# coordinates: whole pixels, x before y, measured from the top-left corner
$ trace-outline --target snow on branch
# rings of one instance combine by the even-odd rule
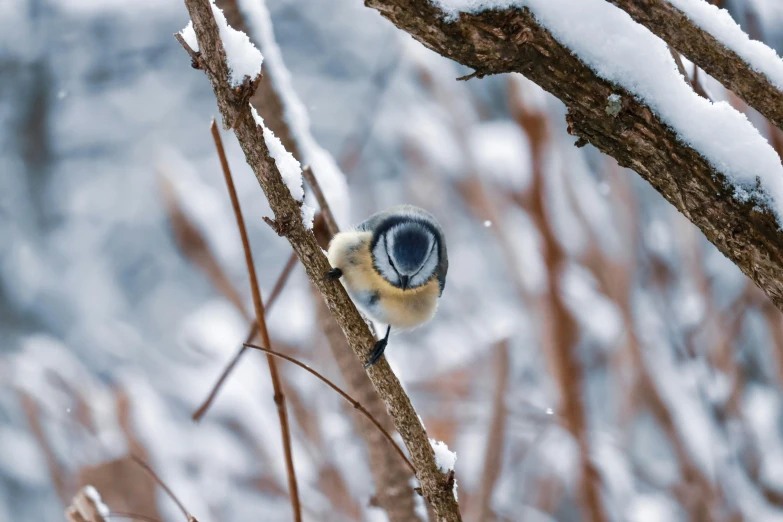
[[[253,82],[261,73],[263,57],[260,51],[252,44],[247,35],[230,27],[222,10],[212,3],[212,12],[217,23],[221,38],[223,42],[230,74],[230,83],[232,87],[240,87],[247,77]],[[180,33],[193,52],[199,52],[199,46],[192,20]]]
[[[773,49],[758,41],[751,39],[736,23],[727,11],[702,0],[607,0],[624,10],[637,22],[643,25],[712,76],[783,130],[783,62]]]
[[[427,0],[367,0],[367,4],[434,51],[475,69],[477,76],[508,72],[520,72],[565,103],[569,133],[578,136],[577,146],[592,144],[624,166],[635,170],[703,231],[717,247],[761,287],[779,308],[783,305],[783,269],[778,261],[783,258],[783,169],[773,149],[743,116],[725,104],[713,104],[695,95],[680,76],[665,44],[605,0],[437,0],[437,5]],[[608,102],[614,93],[620,97],[619,104]]]
[[[300,201],[304,200],[304,194],[301,165],[290,152],[286,150],[280,140],[265,124],[262,118],[255,109],[251,105],[251,113],[257,125],[261,127],[263,131],[263,136],[269,150],[269,153],[275,161],[276,166],[284,182],[292,196],[295,200]],[[306,229],[312,229],[315,209],[303,203],[301,206],[301,211],[302,219]]]
[[[681,141],[701,154],[736,187],[735,197],[765,205],[776,214],[779,223],[783,225],[783,167],[776,152],[745,117],[726,102],[713,103],[698,96],[683,79],[665,43],[635,22],[624,12],[617,9],[604,0],[519,0],[516,5],[529,8],[537,21],[600,77],[624,88],[633,96],[642,101],[673,130]],[[474,0],[437,0],[453,18],[454,11],[467,3],[469,12],[479,12],[499,4],[508,5],[508,0],[488,0],[474,7]]]
[[[275,91],[281,99],[286,124],[296,142],[302,164],[310,166],[339,224],[345,227],[349,217],[349,207],[347,183],[344,175],[333,156],[316,141],[310,129],[310,120],[306,108],[294,89],[290,73],[284,63],[282,53],[276,41],[270,15],[264,0],[237,0],[238,5],[246,20],[252,36],[260,45],[266,60],[265,74],[269,75]]]

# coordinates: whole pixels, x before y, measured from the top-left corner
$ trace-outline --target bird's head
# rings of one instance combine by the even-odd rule
[[[425,284],[435,276],[439,261],[439,236],[430,223],[410,218],[391,219],[375,231],[371,247],[373,263],[378,273],[394,286],[403,290],[414,289]]]

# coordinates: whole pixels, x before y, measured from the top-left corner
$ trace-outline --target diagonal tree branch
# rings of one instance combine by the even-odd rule
[[[261,52],[265,53],[264,74],[258,83],[258,88],[250,100],[268,126],[297,160],[303,163],[303,149],[298,142],[303,137],[292,132],[286,116],[291,110],[292,92],[285,96],[277,92],[282,82],[274,80],[275,75],[286,75],[285,66],[280,58],[266,52],[264,45],[274,40],[271,23],[264,27],[259,16],[267,15],[265,6],[261,0],[257,0],[253,7],[256,17],[247,12],[247,1],[237,5],[237,0],[216,0],[216,4],[223,9],[229,24],[235,29],[248,33],[252,40],[261,47]],[[378,507],[385,511],[390,522],[410,522],[421,521],[415,510],[414,490],[409,483],[416,469],[408,469],[392,448],[384,440],[383,434],[364,417],[357,414],[358,430],[366,443],[370,466],[375,485],[375,498]],[[376,392],[363,367],[347,343],[343,333],[315,288],[311,289],[315,296],[317,321],[328,342],[350,394],[358,399],[386,431],[394,431],[394,426],[383,402]],[[314,223],[314,231],[320,245],[326,248],[331,237],[339,231],[338,226],[325,195],[319,184],[311,167],[305,167],[303,175],[314,194],[321,211]],[[326,177],[324,172],[318,172],[319,177]],[[270,34],[261,34],[265,30]]]
[[[442,12],[427,0],[368,0],[364,2],[425,45],[442,55],[474,68],[480,75],[510,72],[521,73],[561,100],[568,109],[567,119],[569,133],[579,137],[577,147],[589,143],[617,160],[620,165],[635,170],[702,231],[708,239],[762,289],[779,308],[783,307],[783,241],[775,216],[770,210],[760,208],[750,201],[741,202],[733,196],[733,189],[723,174],[715,170],[700,153],[678,140],[674,132],[644,104],[627,91],[602,79],[536,21],[529,10],[516,8],[488,11],[475,15],[463,13],[454,22],[446,22]],[[607,98],[614,93],[620,95],[622,103],[620,112],[614,116],[607,113]]]
[[[778,127],[783,129],[783,93],[770,80],[765,74],[756,70],[735,52],[729,49],[712,35],[697,25],[680,10],[665,0],[606,0],[625,11],[638,23],[643,25],[713,77],[774,123]]]
[[[195,31],[200,51],[198,64],[206,73],[212,85],[225,126],[233,128],[248,162],[255,173],[273,211],[276,230],[289,241],[305,268],[309,279],[317,287],[344,333],[352,350],[364,362],[376,340],[340,283],[324,280],[323,275],[331,268],[326,257],[319,247],[311,230],[306,229],[302,221],[299,206],[284,183],[264,140],[262,130],[256,123],[247,102],[247,92],[238,92],[230,87],[228,67],[217,24],[213,17],[210,0],[185,0]],[[367,374],[384,402],[408,450],[424,495],[434,508],[440,520],[449,522],[462,520],[452,488],[447,487],[444,474],[439,471],[426,433],[408,397],[386,361],[382,359],[379,363],[369,368]],[[252,90],[252,83],[246,82],[247,87]]]

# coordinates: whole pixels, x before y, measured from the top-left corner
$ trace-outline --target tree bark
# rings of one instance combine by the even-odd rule
[[[755,70],[735,52],[727,48],[712,35],[695,24],[681,11],[665,0],[606,0],[625,11],[638,23],[643,25],[713,77],[766,117],[778,127],[783,129],[783,92],[777,89],[764,74]]]
[[[673,131],[644,104],[627,91],[600,78],[537,22],[529,10],[517,8],[488,11],[475,15],[462,13],[458,20],[447,24],[441,11],[427,0],[365,0],[366,5],[376,9],[385,17],[435,52],[475,69],[478,76],[509,72],[521,73],[561,100],[568,108],[567,119],[569,133],[578,136],[577,147],[589,143],[617,160],[620,165],[635,170],[702,231],[708,239],[762,289],[779,309],[783,307],[783,240],[774,213],[753,201],[742,202],[733,197],[733,189],[724,175],[713,168],[701,154],[679,141]],[[613,94],[621,95],[622,104],[620,112],[614,116],[607,113],[607,98]]]
[[[226,58],[216,22],[213,17],[210,0],[184,0],[193,22],[200,50],[199,54],[189,50],[195,66],[206,73],[212,85],[225,127],[233,128],[241,147],[267,198],[274,215],[272,224],[277,232],[288,240],[304,266],[310,280],[318,288],[330,311],[345,335],[352,350],[361,361],[366,361],[375,342],[375,338],[340,283],[324,280],[324,275],[331,268],[326,257],[318,245],[312,231],[305,228],[300,215],[300,204],[294,200],[282,179],[264,141],[262,131],[253,118],[248,101],[258,83],[249,81],[234,90],[229,85]],[[385,403],[388,411],[410,454],[424,496],[433,507],[440,520],[451,522],[461,521],[458,504],[444,474],[439,471],[425,431],[408,397],[384,358],[366,370],[373,385]]]

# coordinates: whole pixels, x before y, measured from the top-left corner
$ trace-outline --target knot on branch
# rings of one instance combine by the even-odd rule
[[[510,40],[517,45],[523,45],[533,40],[533,33],[529,26],[522,26],[517,23],[511,25],[511,30],[509,36]]]
[[[455,473],[453,469],[452,469],[448,471],[448,473],[444,476],[444,480],[445,488],[448,491],[452,491],[454,487],[455,481]]]
[[[302,219],[297,215],[292,215],[289,213],[282,214],[273,219],[265,216],[263,219],[278,236],[287,237],[295,227],[297,220]]]
[[[259,84],[261,79],[261,73],[252,80],[249,76],[245,76],[243,82],[239,85],[230,89],[226,97],[228,103],[226,107],[227,114],[224,115],[224,129],[228,130],[234,127],[236,122],[243,110],[247,107]]]
[[[588,144],[587,140],[583,137],[582,137],[577,129],[577,123],[572,114],[570,110],[566,114],[567,129],[567,133],[578,138],[574,145],[578,148],[583,147]]]
[[[457,81],[465,81],[469,80],[473,78],[477,78],[481,79],[482,78],[486,75],[478,70],[475,70],[474,72],[467,75],[463,76],[457,78]]]

